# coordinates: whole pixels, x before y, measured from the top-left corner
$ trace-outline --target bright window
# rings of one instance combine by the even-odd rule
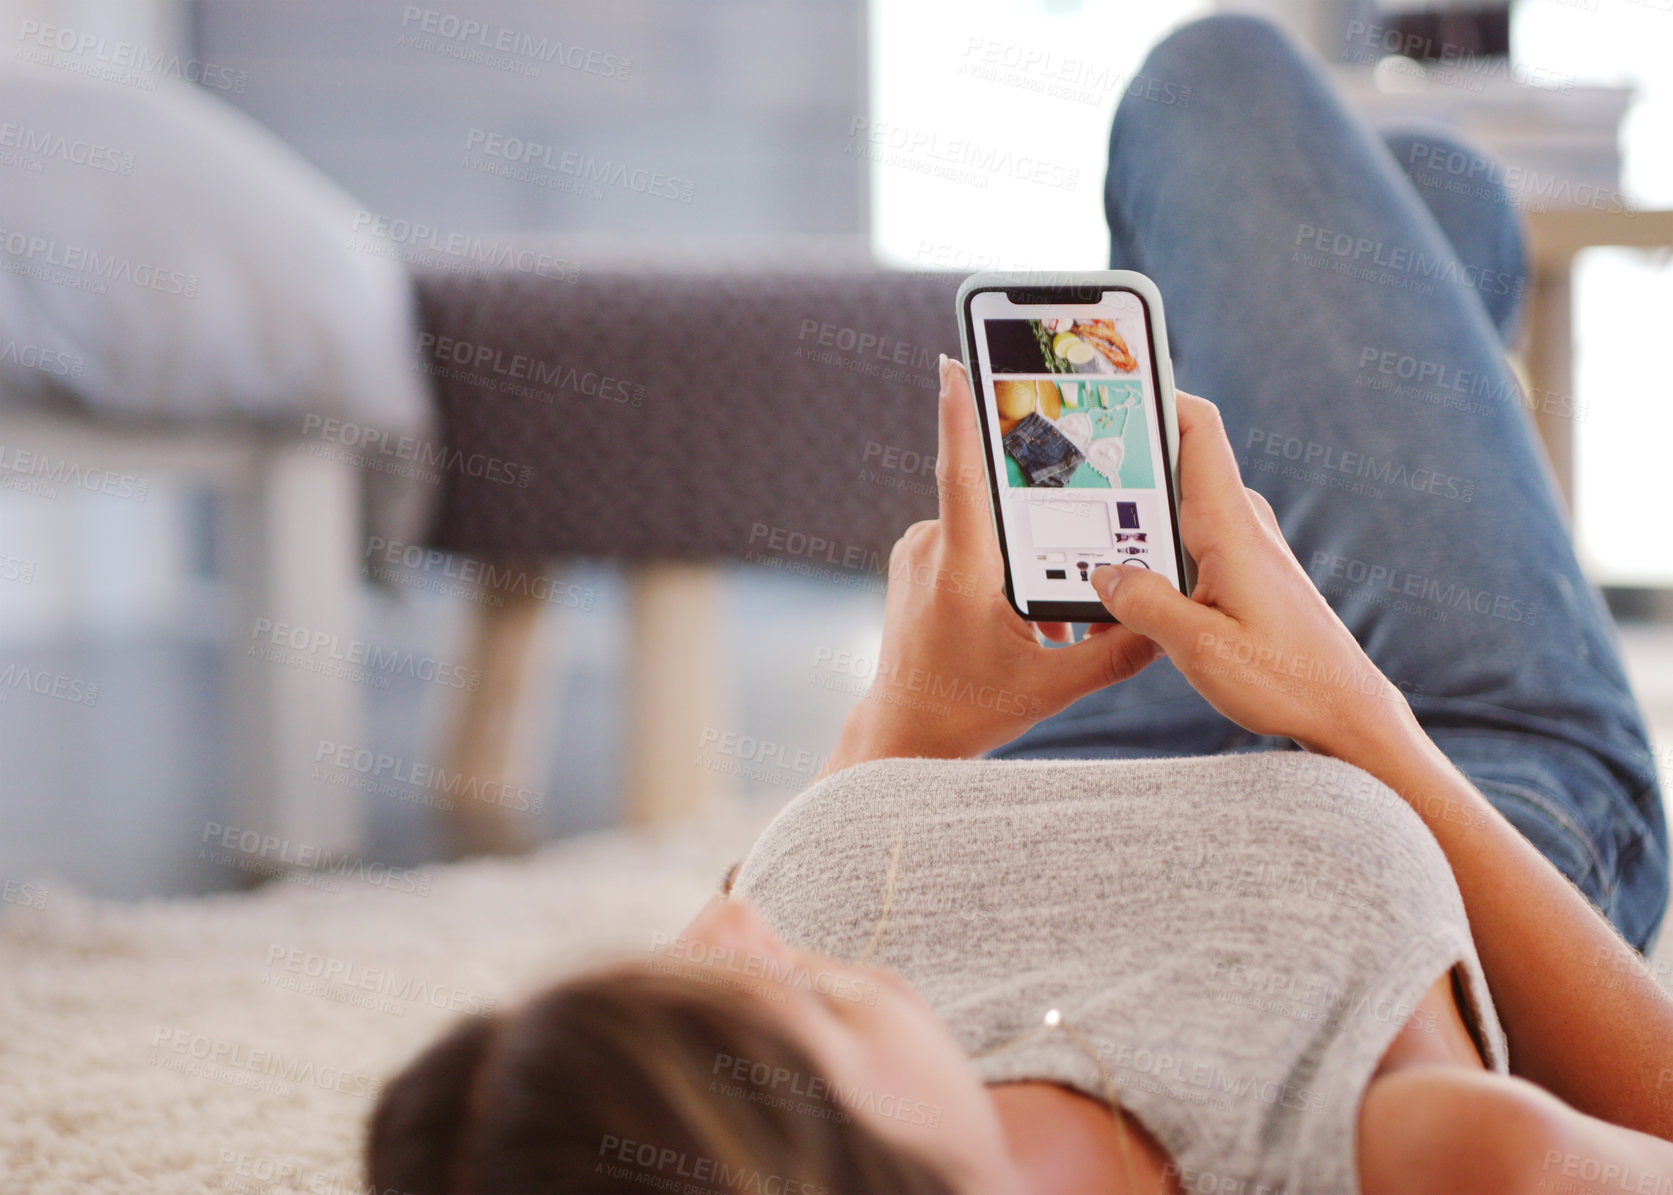
[[[1141,5],[1069,0],[998,3],[985,0],[872,0],[869,11],[871,125],[855,140],[871,157],[872,243],[881,260],[904,267],[964,269],[1107,268],[1109,239],[1101,205],[1109,131],[1117,101],[1130,85],[1148,49],[1178,23],[1208,11],[1209,5],[1188,0]]]

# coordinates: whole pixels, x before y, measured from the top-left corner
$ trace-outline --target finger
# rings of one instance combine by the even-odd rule
[[[1053,642],[1063,642],[1068,640],[1070,636],[1070,629],[1069,624],[1061,622],[1040,622],[1033,624],[1041,637],[1045,640]]]
[[[942,355],[940,369],[939,434],[936,470],[941,520],[950,544],[957,550],[993,543],[986,470],[975,402],[964,367]]]
[[[1245,493],[1252,507],[1260,521],[1272,531],[1282,536],[1275,512],[1270,503],[1261,493],[1254,489],[1246,487]]]
[[[1218,408],[1210,401],[1176,390],[1176,411],[1180,438],[1179,461],[1182,508],[1188,504],[1208,509],[1210,514],[1251,516],[1251,512],[1234,453],[1226,434]]]
[[[1229,620],[1226,616],[1183,595],[1159,573],[1130,567],[1106,565],[1093,570],[1091,578],[1094,589],[1117,620],[1130,631],[1153,640],[1169,655],[1179,661],[1188,660],[1201,636],[1219,636]]]
[[[911,525],[903,532],[891,547],[888,563],[889,573],[892,578],[919,550],[919,542],[932,533],[937,524],[935,520],[922,520]]]
[[[1055,651],[1048,663],[1054,677],[1062,687],[1055,695],[1066,703],[1097,690],[1128,679],[1141,671],[1163,653],[1157,643],[1125,626],[1098,623],[1104,629],[1096,636],[1090,636],[1075,645]]]

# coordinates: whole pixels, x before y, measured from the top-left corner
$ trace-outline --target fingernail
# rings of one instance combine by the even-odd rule
[[[1125,568],[1111,565],[1103,565],[1094,570],[1090,576],[1090,582],[1101,599],[1107,603],[1126,574]]]
[[[939,355],[938,370],[939,374],[940,396],[944,397],[949,393],[950,385],[950,378],[949,359],[944,352]]]

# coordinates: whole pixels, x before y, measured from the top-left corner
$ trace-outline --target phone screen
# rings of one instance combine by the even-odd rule
[[[1025,304],[1000,289],[972,293],[968,308],[1001,539],[1014,600],[1026,618],[1108,621],[1088,577],[1101,564],[1156,570],[1180,589],[1181,555],[1177,542],[1171,478],[1158,402],[1159,381],[1147,305],[1137,292],[1105,288],[1100,302]]]

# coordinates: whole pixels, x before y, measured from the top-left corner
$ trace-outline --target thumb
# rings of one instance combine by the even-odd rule
[[[1217,636],[1225,616],[1183,595],[1161,575],[1147,569],[1121,565],[1104,565],[1095,570],[1090,577],[1091,584],[1110,613],[1125,627],[1156,642],[1169,656],[1177,660],[1188,660],[1195,641],[1202,635]]]

